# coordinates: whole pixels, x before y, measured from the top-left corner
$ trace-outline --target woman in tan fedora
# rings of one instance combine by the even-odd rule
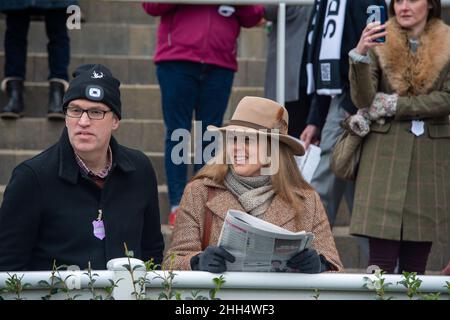
[[[216,244],[228,209],[240,210],[291,231],[295,232],[304,230],[315,233],[313,248],[301,252],[289,260],[288,267],[305,273],[316,273],[326,271],[342,271],[342,265],[334,241],[325,211],[316,192],[304,181],[298,169],[294,156],[305,154],[302,145],[295,139],[287,135],[288,114],[284,107],[271,100],[257,97],[245,97],[239,103],[228,126],[220,128],[209,126],[208,130],[221,132],[228,138],[224,140],[224,151],[202,169],[185,188],[180,207],[180,212],[176,221],[171,245],[166,254],[166,267],[170,264],[174,270],[199,270],[219,273],[226,271],[226,261],[234,262],[234,256]],[[270,156],[261,156],[258,147],[269,145]],[[272,138],[279,142],[277,151],[269,142]],[[251,136],[258,136],[257,144],[251,142]],[[236,138],[228,139],[234,137],[245,136],[242,140]],[[270,167],[275,169],[267,175]],[[209,215],[211,219],[204,220]],[[174,255],[174,260],[168,258]],[[273,166],[274,162],[280,165]]]

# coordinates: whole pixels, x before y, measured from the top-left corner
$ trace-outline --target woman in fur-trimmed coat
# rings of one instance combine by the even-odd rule
[[[424,273],[432,243],[449,243],[450,227],[450,128],[449,120],[450,108],[450,28],[440,20],[441,5],[439,0],[419,0],[415,1],[397,0],[391,2],[389,8],[391,19],[383,26],[370,23],[363,32],[357,47],[350,52],[350,76],[352,100],[358,108],[367,110],[365,117],[371,121],[370,133],[365,137],[356,185],[355,200],[350,230],[352,234],[369,237],[370,249],[369,265],[375,264],[392,274],[399,258],[399,272],[406,271]],[[381,44],[372,40],[386,36],[386,42]]]

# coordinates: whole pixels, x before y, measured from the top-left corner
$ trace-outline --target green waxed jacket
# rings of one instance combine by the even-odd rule
[[[370,52],[371,64],[350,61],[350,79],[352,100],[358,108],[370,107],[376,92],[395,93],[399,95],[395,118],[386,119],[386,124],[372,124],[371,131],[364,141],[356,185],[355,197],[350,230],[352,234],[393,240],[450,242],[450,125],[449,121],[450,109],[450,28],[438,19],[430,20],[420,38],[420,45],[416,53],[409,51],[407,35],[392,18],[388,23],[387,29],[388,33],[385,45]],[[412,120],[424,120],[424,133],[418,137],[411,132]]]

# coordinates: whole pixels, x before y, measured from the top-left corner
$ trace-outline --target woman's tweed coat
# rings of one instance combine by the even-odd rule
[[[420,44],[416,53],[410,52],[408,38],[394,18],[387,23],[387,43],[370,52],[371,64],[355,63],[351,60],[350,78],[352,100],[358,108],[369,107],[376,92],[395,93],[399,95],[395,118],[388,119],[384,125],[372,124],[370,133],[365,139],[356,185],[355,201],[352,215],[350,232],[353,234],[393,240],[420,241],[436,241],[440,243],[450,243],[450,119],[450,28],[438,19],[429,20],[424,31],[420,37]],[[411,120],[421,120],[425,122],[425,133],[417,138],[411,131]]]
[[[204,177],[204,179],[195,180],[186,186],[180,206],[180,210],[177,217],[172,242],[165,258],[167,266],[171,253],[176,253],[172,268],[176,270],[190,270],[190,258],[201,252],[201,241],[204,230],[204,219],[205,205],[209,208],[213,214],[211,230],[210,245],[217,245],[222,226],[228,209],[244,210],[234,195],[224,186]],[[334,267],[338,271],[342,271],[343,267],[338,254],[326,214],[318,196],[315,191],[303,191],[302,197],[304,201],[304,211],[299,214],[297,219],[295,210],[278,196],[275,196],[265,215],[265,220],[269,222],[294,232],[303,230],[312,232],[316,235],[313,244],[318,253],[323,255]],[[215,189],[214,197],[208,201],[208,189]]]

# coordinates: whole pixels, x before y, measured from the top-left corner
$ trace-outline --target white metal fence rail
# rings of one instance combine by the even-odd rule
[[[329,273],[313,274],[271,273],[243,272],[228,272],[224,274],[225,282],[216,296],[221,299],[265,299],[312,299],[318,294],[320,299],[339,299],[343,300],[354,299],[375,299],[376,295],[374,291],[364,288],[364,277],[369,277],[375,281],[374,275],[360,274]],[[70,290],[69,295],[79,294],[81,299],[90,299],[92,290],[82,290],[95,288],[99,292],[111,285],[110,279],[117,284],[112,296],[116,299],[130,300],[135,299],[133,282],[130,273],[124,265],[129,265],[128,258],[121,258],[108,261],[108,270],[90,272],[94,275],[95,282],[91,283],[86,271],[62,271],[57,275],[63,279]],[[215,288],[213,280],[219,275],[206,272],[190,271],[174,271],[175,275],[172,290],[182,292],[182,298],[190,297],[192,291],[201,290],[202,294],[208,296],[208,290]],[[132,259],[130,268],[135,268],[134,275],[134,280],[145,277],[148,281],[144,290],[147,298],[156,298],[163,291],[162,286],[169,275],[167,271],[153,271],[146,273],[142,260]],[[29,284],[30,288],[23,291],[21,296],[27,299],[39,299],[47,294],[48,288],[43,288],[40,281],[44,280],[51,283],[51,271],[41,272],[15,272],[23,284]],[[440,293],[440,299],[449,299],[445,282],[450,282],[450,276],[417,276],[422,281],[419,291],[424,294]],[[405,287],[398,282],[403,278],[399,275],[384,275],[385,283],[391,283],[386,289],[385,298],[392,297],[396,299],[407,299]],[[2,271],[0,275],[0,294],[6,298],[14,298],[14,293],[1,294],[5,286],[5,282],[10,278],[11,274]],[[68,297],[60,294],[53,299],[64,299]]]

